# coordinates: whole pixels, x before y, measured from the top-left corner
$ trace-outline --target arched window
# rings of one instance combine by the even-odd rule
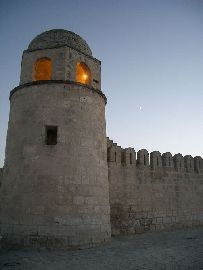
[[[91,74],[90,70],[86,64],[81,62],[82,63],[77,63],[76,68],[76,82],[82,83],[83,84],[90,85]]]
[[[52,66],[51,59],[47,58],[39,58],[35,63],[33,69],[33,79],[34,81],[41,80],[51,80]]]

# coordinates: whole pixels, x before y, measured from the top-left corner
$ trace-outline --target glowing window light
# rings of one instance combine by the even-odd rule
[[[52,66],[51,60],[48,58],[40,58],[34,63],[33,72],[33,79],[34,81],[41,80],[51,80]]]
[[[90,79],[91,75],[90,70],[86,64],[84,63],[77,63],[76,68],[76,82],[78,82],[83,84],[90,85]]]

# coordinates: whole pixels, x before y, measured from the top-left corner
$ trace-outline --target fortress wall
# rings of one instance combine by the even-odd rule
[[[189,155],[184,157],[180,154],[172,156],[169,152],[162,155],[158,151],[153,152],[149,155],[147,150],[141,150],[136,154],[133,148],[123,149],[111,141],[108,141],[108,154],[109,180],[111,215],[112,234],[121,234],[119,233],[131,234],[154,230],[160,230],[203,225],[203,161],[201,157],[197,157],[193,158]]]

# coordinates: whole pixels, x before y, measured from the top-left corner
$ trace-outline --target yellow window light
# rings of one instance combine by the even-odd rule
[[[88,85],[90,84],[90,77],[91,75],[90,70],[86,64],[84,63],[77,63],[76,68],[76,82],[77,82]]]
[[[51,60],[48,58],[39,58],[35,63],[33,69],[33,79],[34,81],[41,80],[51,80],[52,66]]]

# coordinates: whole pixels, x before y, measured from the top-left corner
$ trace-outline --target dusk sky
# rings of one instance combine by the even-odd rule
[[[107,136],[123,147],[133,147],[137,151],[144,148],[150,152],[156,150],[162,153],[166,152],[188,154],[194,156],[199,155],[203,156],[203,0],[102,0],[71,0],[0,0],[0,33],[1,37],[0,48],[1,61],[0,100],[0,167],[3,166],[9,110],[9,94],[12,89],[19,84],[21,59],[23,51],[34,37],[44,31],[57,28],[67,29],[78,34],[86,40],[92,50],[94,57],[102,61],[102,90],[107,97],[108,101],[106,108]]]

